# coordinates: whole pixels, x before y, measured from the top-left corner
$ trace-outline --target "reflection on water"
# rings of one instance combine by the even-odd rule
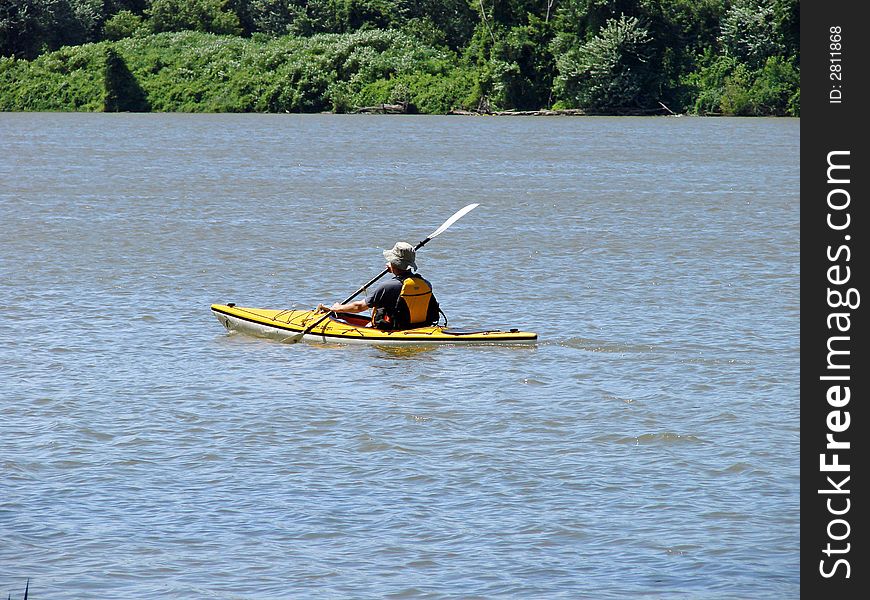
[[[384,353],[386,357],[394,359],[412,359],[422,354],[435,351],[439,348],[432,346],[401,346],[379,345],[374,345],[378,350]]]

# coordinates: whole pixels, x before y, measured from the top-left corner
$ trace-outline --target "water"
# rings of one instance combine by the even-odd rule
[[[29,576],[31,598],[621,598],[625,597],[782,598],[799,596],[799,121],[786,119],[376,117],[372,116],[0,114],[0,474],[0,594],[20,595]],[[340,300],[382,269],[381,250],[400,240],[416,243],[470,201],[482,204],[422,250],[417,260],[454,326],[518,327],[540,333],[536,347],[444,347],[422,350],[310,344],[285,345],[226,333],[207,308],[214,301],[284,309]]]

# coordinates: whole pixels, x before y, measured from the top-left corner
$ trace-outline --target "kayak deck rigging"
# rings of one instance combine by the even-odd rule
[[[511,344],[535,342],[538,334],[511,329],[507,331],[499,330],[459,330],[437,325],[432,325],[411,329],[395,331],[382,330],[371,327],[369,319],[363,315],[351,313],[332,313],[324,320],[323,314],[310,310],[242,308],[229,303],[211,305],[212,312],[228,330],[272,339],[285,340],[298,337],[301,332],[305,332],[302,339],[308,341],[335,341],[351,343],[399,344],[467,343],[490,344]],[[309,331],[308,328],[312,323],[316,323]]]

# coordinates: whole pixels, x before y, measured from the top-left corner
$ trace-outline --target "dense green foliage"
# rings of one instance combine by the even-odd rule
[[[800,115],[799,3],[793,0],[368,0],[0,0],[0,110],[95,110],[344,112],[381,103],[400,104],[424,113],[444,113],[453,109],[492,110],[571,108],[599,114],[661,114],[666,106],[677,112],[738,115]]]
[[[107,112],[146,112],[150,110],[150,104],[144,91],[139,85],[138,81],[130,71],[124,60],[112,46],[106,49],[105,60],[105,68],[103,110]]]
[[[0,110],[102,110],[104,96],[116,94],[118,89],[136,90],[128,79],[118,83],[123,69],[131,73],[153,111],[264,112],[343,112],[358,106],[387,102],[411,102],[422,112],[441,113],[465,102],[474,89],[474,74],[457,66],[452,52],[419,44],[406,34],[395,31],[371,30],[345,34],[319,34],[309,37],[285,37],[263,41],[197,32],[164,33],[66,48],[28,61],[0,58]],[[119,110],[142,110],[142,102]]]

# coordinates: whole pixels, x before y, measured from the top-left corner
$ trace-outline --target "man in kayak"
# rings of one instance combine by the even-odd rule
[[[381,329],[393,330],[413,328],[438,323],[439,306],[432,292],[431,283],[417,274],[412,274],[411,269],[417,270],[416,253],[413,246],[405,242],[397,242],[392,249],[382,252],[387,261],[386,268],[394,276],[380,285],[364,299],[344,304],[336,303],[329,307],[319,303],[317,312],[343,312],[358,313],[372,308],[372,326]]]

